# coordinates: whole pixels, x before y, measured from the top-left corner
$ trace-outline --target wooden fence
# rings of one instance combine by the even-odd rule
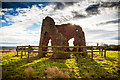
[[[39,48],[42,48],[40,49],[45,48],[53,48],[51,49],[60,48],[67,48],[72,49],[70,48],[74,49],[73,48],[77,50],[75,51],[65,51],[61,53],[65,53],[66,55],[66,53],[73,54],[77,54],[77,58],[79,58],[79,54],[83,54],[87,52],[88,54],[88,52],[91,53],[91,58],[93,61],[93,53],[96,52],[100,52],[98,53],[102,55],[100,56],[104,56],[102,57],[106,58],[106,50],[108,47],[112,47],[110,46],[32,46],[28,45],[30,46],[17,46],[16,51],[17,51],[17,55],[18,57],[18,52],[21,52],[21,57],[22,59],[23,53],[24,51],[26,56],[26,51],[28,53],[28,57],[29,59],[29,54],[30,56],[31,52],[35,52],[39,53]],[[88,50],[86,52],[80,51],[79,52],[79,48],[85,48]],[[40,52],[43,53],[57,53],[59,52],[54,52],[44,51]]]

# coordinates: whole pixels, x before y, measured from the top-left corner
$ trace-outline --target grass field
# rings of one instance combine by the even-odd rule
[[[20,57],[20,53],[18,57],[14,56],[16,55],[16,52],[4,53],[2,53],[2,79],[4,80],[9,78],[10,79],[19,78],[23,78],[27,79],[32,78],[66,78],[116,78],[120,77],[120,64],[118,64],[118,51],[107,51],[107,58],[105,59],[101,56],[100,55],[98,52],[94,52],[95,56],[94,54],[93,62],[89,57],[84,58],[80,56],[78,60],[79,60],[79,63],[76,63],[76,59],[75,58],[63,60],[54,60],[47,58],[49,57],[42,58],[32,57],[29,59],[27,59],[25,53],[22,60]],[[33,54],[34,53],[30,54],[33,55]],[[35,52],[34,54],[36,54]]]

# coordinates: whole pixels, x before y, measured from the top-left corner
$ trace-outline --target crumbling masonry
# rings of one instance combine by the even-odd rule
[[[55,24],[54,20],[50,17],[47,16],[45,19],[43,19],[41,31],[40,41],[39,46],[48,46],[49,41],[51,38],[51,45],[54,46],[69,46],[69,45],[68,41],[72,38],[74,38],[74,43],[73,41],[74,46],[86,46],[85,38],[84,33],[81,27],[77,25],[73,25],[68,23],[69,24],[55,25]],[[69,54],[59,53],[53,54],[53,57],[56,58],[68,58],[69,56]],[[39,49],[39,57],[44,57],[45,55],[45,53],[41,53],[41,51],[47,51],[47,48],[41,48],[43,49]],[[66,50],[68,51],[69,49],[60,48],[56,48],[52,50],[55,51],[59,51],[57,52],[61,51],[61,52]],[[82,55],[85,56],[88,54],[86,53],[84,54]],[[84,49],[78,49],[84,51],[86,50]]]

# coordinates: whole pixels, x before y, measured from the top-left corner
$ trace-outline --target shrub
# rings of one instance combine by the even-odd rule
[[[33,75],[34,71],[32,67],[28,67],[30,68],[25,69],[25,77],[27,78],[31,78]]]
[[[47,75],[45,76],[48,78],[70,78],[69,74],[66,70],[66,72],[64,72],[57,67],[56,66],[54,67],[47,67],[46,70]]]

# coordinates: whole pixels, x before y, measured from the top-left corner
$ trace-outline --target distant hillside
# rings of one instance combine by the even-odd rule
[[[16,47],[14,46],[0,46],[0,50],[6,49],[4,50],[16,49]]]

